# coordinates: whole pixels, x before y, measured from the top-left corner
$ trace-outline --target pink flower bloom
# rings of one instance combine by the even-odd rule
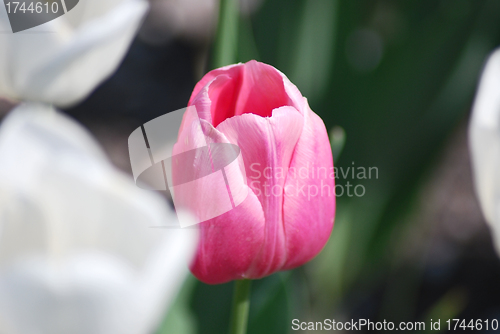
[[[245,190],[246,198],[232,210],[200,224],[200,241],[195,259],[191,266],[192,273],[201,281],[211,284],[217,284],[243,278],[258,279],[278,271],[295,268],[311,260],[325,246],[333,227],[335,204],[333,165],[330,143],[324,123],[310,108],[306,100],[286,76],[271,66],[254,61],[242,64],[233,65],[214,70],[205,75],[195,87],[188,106],[195,106],[205,138],[210,143],[228,143],[239,146],[241,153],[239,168],[233,168],[226,174],[232,192],[236,183]],[[186,151],[179,147],[199,142],[199,127],[193,126],[192,118],[186,112],[174,152]],[[213,184],[213,198],[217,198],[219,192],[228,190]]]

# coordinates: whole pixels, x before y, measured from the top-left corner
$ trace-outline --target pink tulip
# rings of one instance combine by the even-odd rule
[[[239,146],[242,158],[227,173],[228,188],[205,181],[204,187],[212,187],[212,195],[203,197],[207,204],[229,189],[245,195],[240,204],[227,212],[200,224],[200,240],[195,258],[190,269],[199,280],[211,284],[218,284],[237,279],[258,279],[278,271],[292,269],[309,261],[320,252],[326,243],[333,228],[335,205],[333,162],[330,144],[324,123],[310,108],[307,101],[285,75],[269,65],[253,61],[243,64],[237,64],[214,70],[205,75],[195,87],[188,105],[195,107],[201,126],[193,126],[193,117],[185,115],[174,152],[182,152],[192,143],[200,142],[199,132],[203,131],[206,141],[212,143],[228,143]],[[195,211],[204,211],[203,204],[197,198]]]

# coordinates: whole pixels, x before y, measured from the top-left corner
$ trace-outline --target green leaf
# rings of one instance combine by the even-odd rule
[[[215,68],[217,68],[231,64],[236,62],[238,42],[238,21],[239,15],[238,4],[238,0],[220,0],[219,20],[218,27],[214,50],[213,64]]]

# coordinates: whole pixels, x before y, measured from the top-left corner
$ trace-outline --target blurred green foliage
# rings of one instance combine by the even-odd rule
[[[450,132],[467,116],[480,72],[486,57],[500,42],[500,0],[293,0],[267,0],[252,17],[243,17],[239,22],[238,61],[256,59],[271,64],[286,74],[309,100],[312,109],[322,117],[328,129],[341,126],[346,132],[331,132],[336,166],[346,168],[353,165],[378,168],[378,179],[365,180],[366,195],[362,197],[339,197],[334,231],[326,248],[312,263],[289,273],[280,273],[256,282],[253,286],[249,333],[289,333],[293,317],[306,318],[319,309],[310,307],[311,302],[318,304],[328,318],[345,302],[345,296],[355,289],[371,289],[391,268],[391,255],[394,251],[394,238],[405,226],[405,219],[420,181],[433,162]],[[192,285],[189,312],[196,321],[198,333],[226,333],[232,289],[231,284],[212,286],[197,283]],[[415,296],[420,273],[411,271],[400,277],[387,298],[387,312],[402,319],[414,317],[411,301]],[[458,297],[452,293],[430,310],[436,317],[456,313],[449,304]],[[357,180],[338,180],[342,184]],[[323,319],[317,314],[314,319]]]

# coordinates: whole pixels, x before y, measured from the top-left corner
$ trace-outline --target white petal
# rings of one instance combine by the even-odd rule
[[[143,0],[81,0],[73,9],[66,14],[52,21],[24,31],[13,33],[10,28],[5,6],[0,6],[0,94],[13,99],[52,103],[64,106],[76,103],[87,96],[95,87],[115,70],[125,53],[147,8],[147,3]]]
[[[478,195],[483,213],[492,230],[497,248],[500,254],[500,49],[491,55],[484,69],[473,108],[469,131],[469,140],[476,191]]]
[[[151,228],[177,226],[176,216],[159,196],[136,187],[131,177],[121,173],[112,166],[86,131],[68,118],[43,105],[25,104],[15,109],[0,127],[0,333],[38,333],[45,334],[90,333],[94,334],[123,333],[138,334],[151,332],[164,312],[164,308],[175,296],[188,271],[187,267],[196,247],[196,231],[171,228]]]

